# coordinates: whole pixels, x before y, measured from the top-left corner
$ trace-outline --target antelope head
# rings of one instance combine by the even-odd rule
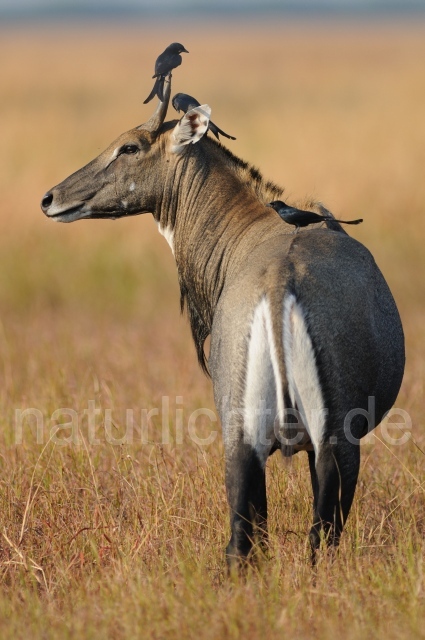
[[[164,124],[169,102],[171,89],[171,79],[167,78],[165,84],[164,101],[159,103],[155,113],[146,123],[121,135],[99,156],[46,193],[41,202],[41,207],[46,216],[60,222],[71,222],[82,219],[104,218],[111,219],[150,212],[158,218],[162,200],[165,177],[188,144],[197,142],[208,129],[210,109],[206,104],[190,111],[177,123]]]

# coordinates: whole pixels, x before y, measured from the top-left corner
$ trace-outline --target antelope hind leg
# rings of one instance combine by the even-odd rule
[[[233,449],[231,453],[226,453],[226,487],[230,510],[231,538],[226,550],[226,556],[229,568],[233,566],[242,564],[248,557],[256,537],[261,545],[265,545],[267,538],[267,506],[265,472],[265,466],[260,460],[254,448],[241,440]]]
[[[312,552],[312,563],[315,564],[322,537],[326,540],[328,546],[338,547],[340,537],[351,507],[357,482],[360,462],[360,447],[342,437],[342,441],[331,445],[328,441],[321,444],[318,453],[309,453],[309,460],[314,499],[313,512],[313,523],[310,533],[310,540]]]

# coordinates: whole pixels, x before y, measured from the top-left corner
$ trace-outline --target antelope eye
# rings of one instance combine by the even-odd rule
[[[120,149],[120,153],[127,154],[134,154],[138,152],[139,150],[138,146],[133,144],[127,144],[129,145],[125,145]]]

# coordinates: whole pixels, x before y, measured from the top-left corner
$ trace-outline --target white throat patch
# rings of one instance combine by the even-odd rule
[[[167,226],[168,227],[162,227],[160,223],[157,223],[159,233],[165,238],[170,247],[173,254],[174,256],[174,230]]]

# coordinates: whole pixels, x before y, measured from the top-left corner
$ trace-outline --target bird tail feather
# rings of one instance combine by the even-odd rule
[[[217,140],[221,140],[219,138],[219,130],[217,126],[212,122],[210,120],[209,124],[208,129],[217,139]]]
[[[217,132],[223,136],[231,140],[236,140],[236,138],[226,133],[218,127],[215,125]]]
[[[146,104],[152,100],[155,96],[156,95],[159,99],[162,103],[164,100],[163,90],[164,86],[164,77],[160,76],[155,80],[155,82],[153,88],[148,97],[144,100],[144,104]]]

